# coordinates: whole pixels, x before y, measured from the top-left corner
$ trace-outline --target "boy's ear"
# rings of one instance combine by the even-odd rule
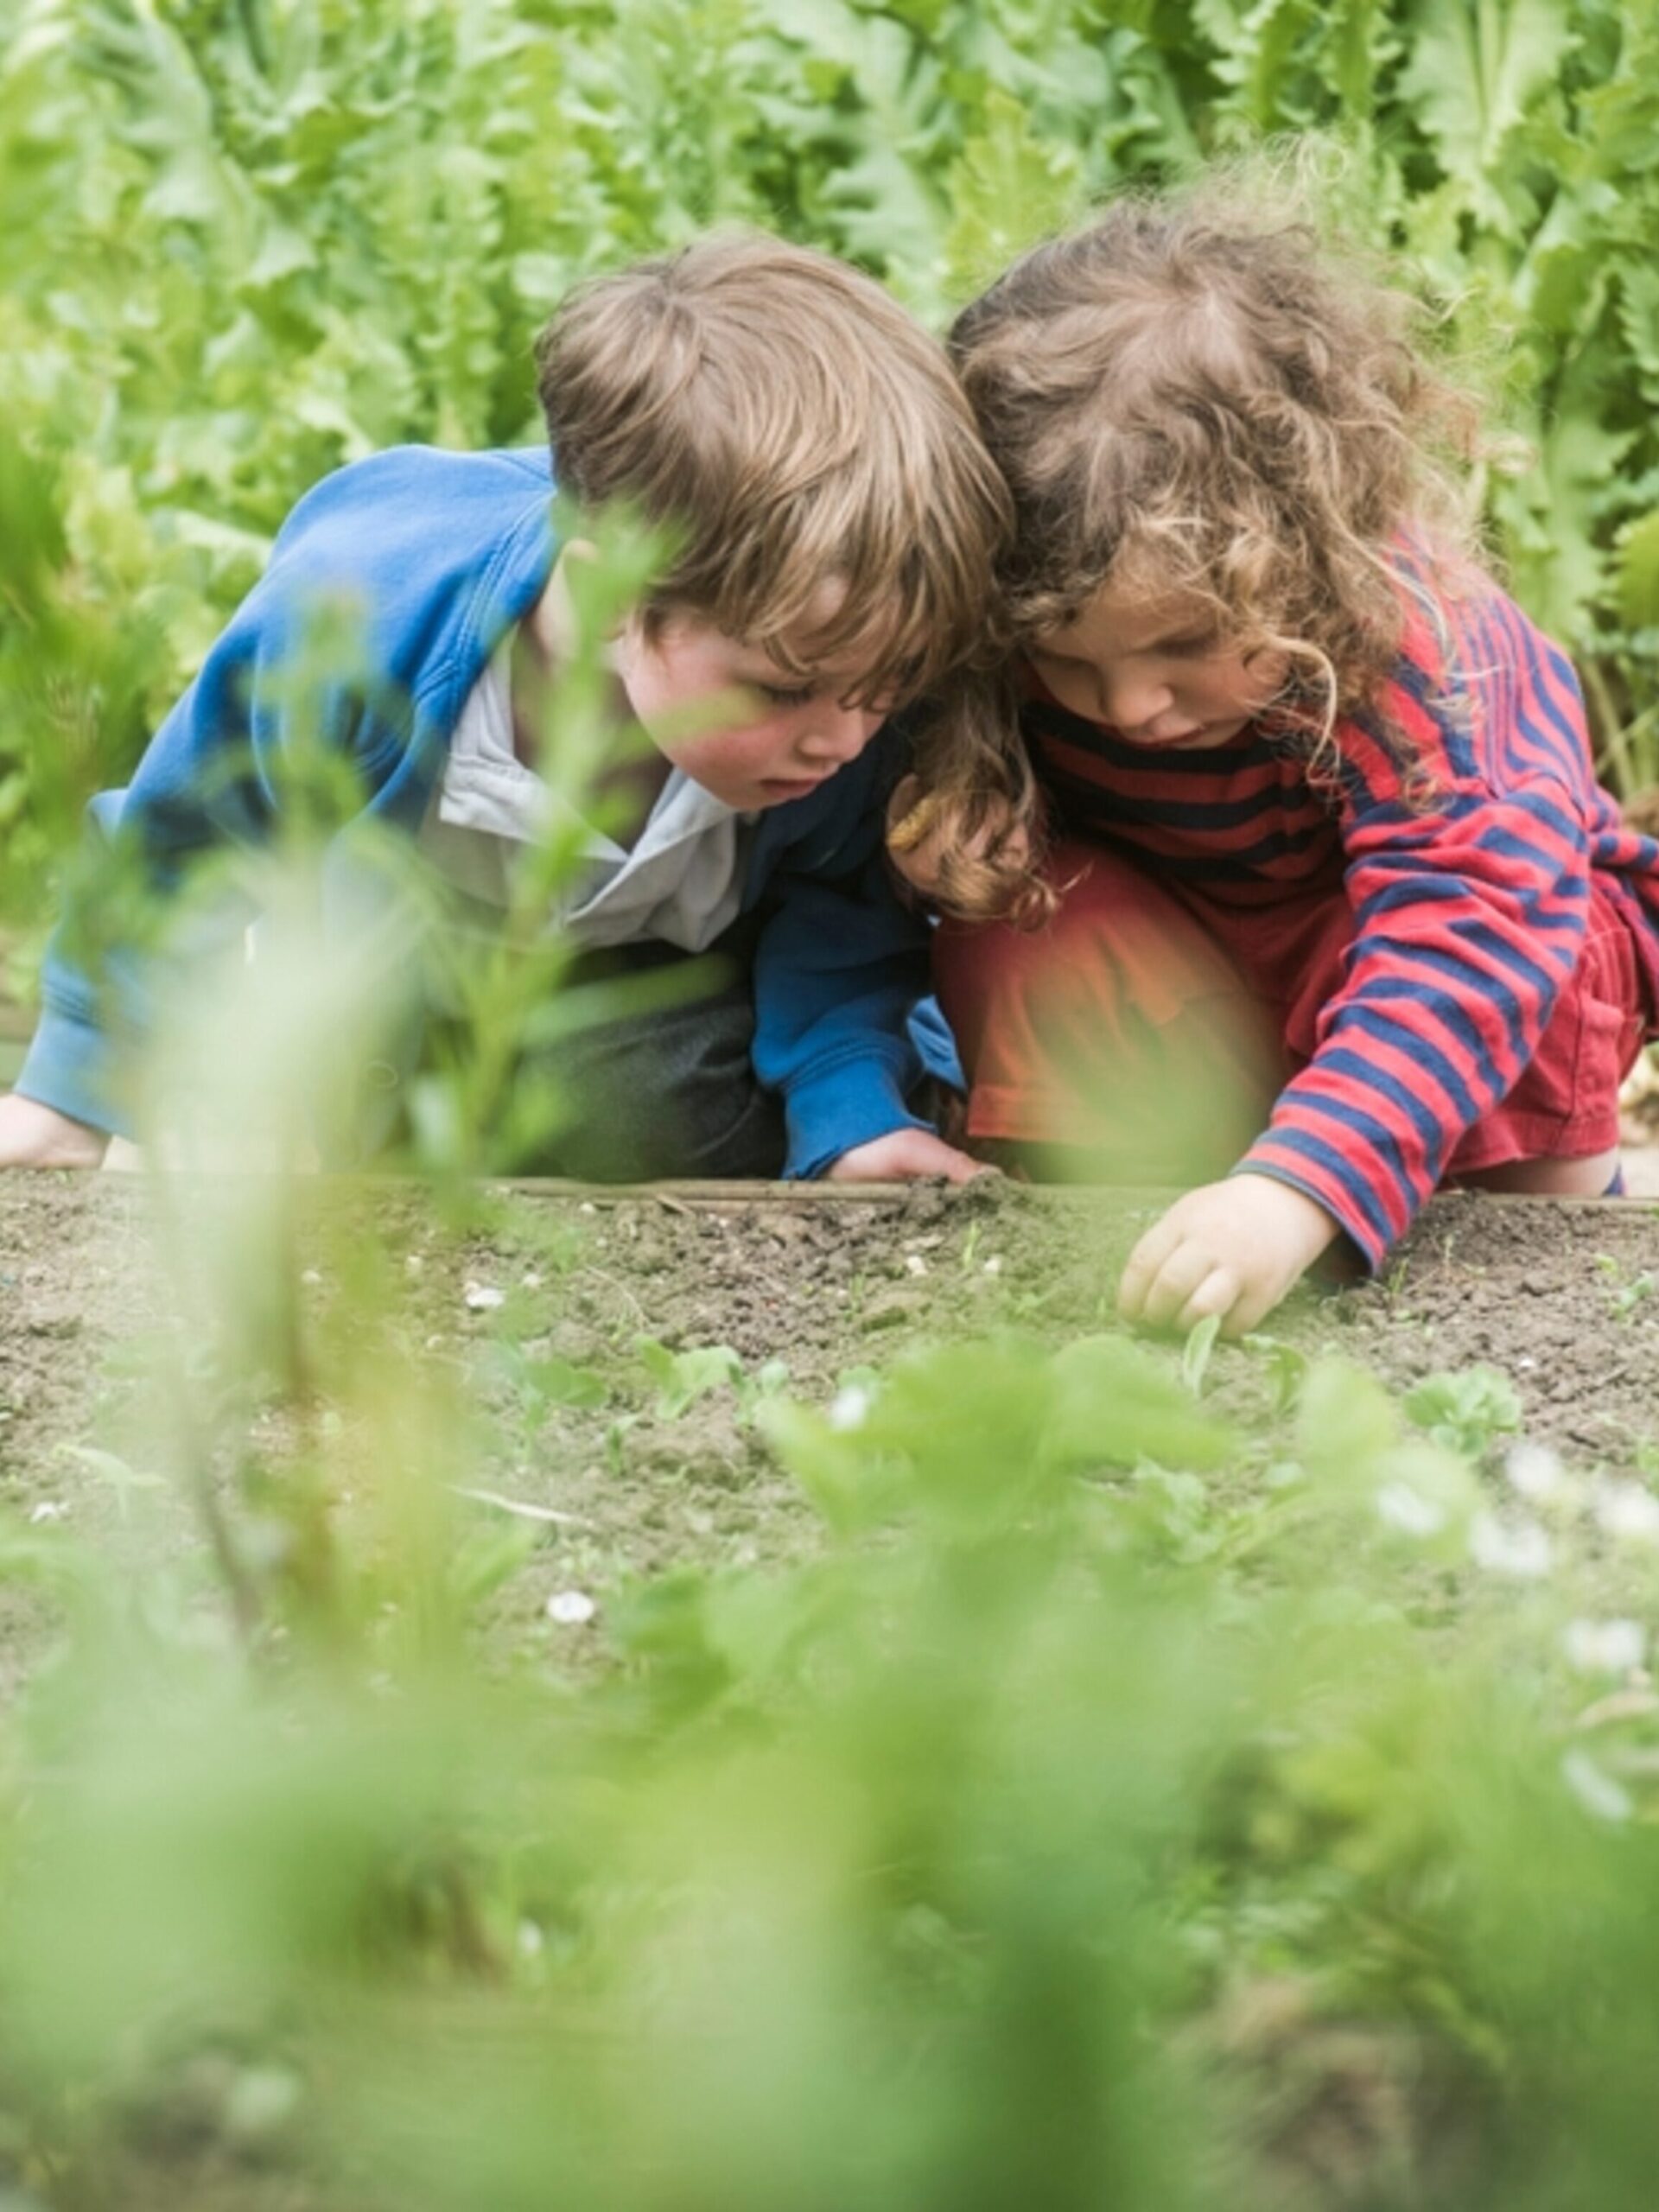
[[[570,658],[577,638],[577,625],[568,563],[596,561],[599,550],[593,542],[578,537],[561,546],[543,594],[532,611],[531,620],[537,639],[553,665]],[[621,635],[620,627],[612,637]]]

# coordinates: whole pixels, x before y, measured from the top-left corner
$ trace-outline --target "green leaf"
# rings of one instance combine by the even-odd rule
[[[1041,1443],[1045,1457],[1056,1465],[1078,1470],[1110,1465],[1128,1467],[1147,1459],[1170,1468],[1206,1470],[1223,1465],[1236,1446],[1231,1431],[1222,1422],[1197,1413],[1183,1382],[1151,1354],[1122,1337],[1080,1338],[1054,1357],[1051,1369],[1052,1406]]]
[[[1204,1380],[1221,1326],[1220,1317],[1211,1314],[1196,1324],[1186,1338],[1182,1354],[1182,1376],[1189,1389],[1196,1395],[1201,1394]]]
[[[1618,604],[1621,620],[1630,630],[1659,626],[1659,510],[1655,510],[1626,529],[1621,535],[1617,559]]]
[[[1080,162],[1075,150],[1035,133],[1028,111],[1000,88],[992,88],[986,99],[984,127],[965,143],[950,173],[947,190],[954,213],[944,239],[945,281],[952,297],[965,298],[981,291],[1020,253],[1045,236],[1064,228],[1080,215],[1084,203]]]
[[[1400,97],[1433,145],[1447,175],[1459,185],[1467,205],[1500,235],[1515,236],[1517,224],[1505,192],[1514,181],[1503,172],[1507,143],[1535,103],[1555,88],[1563,64],[1579,41],[1570,10],[1558,0],[1427,0],[1413,18],[1413,36],[1400,85]]]

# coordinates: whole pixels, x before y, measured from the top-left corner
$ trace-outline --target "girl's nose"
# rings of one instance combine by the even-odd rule
[[[1109,721],[1117,728],[1127,733],[1147,727],[1173,705],[1173,693],[1167,684],[1150,673],[1129,668],[1102,671],[1100,678],[1103,708]]]

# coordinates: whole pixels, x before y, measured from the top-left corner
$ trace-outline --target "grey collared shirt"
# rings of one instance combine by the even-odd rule
[[[569,821],[580,830],[579,864],[550,903],[547,926],[565,930],[583,947],[600,949],[655,940],[700,952],[720,936],[738,914],[757,816],[738,813],[703,790],[677,766],[671,771],[631,850],[592,829],[515,753],[508,656],[505,649],[486,669],[463,706],[442,779],[433,794],[416,842],[430,865],[476,900],[504,909],[510,904],[513,875],[527,848]]]

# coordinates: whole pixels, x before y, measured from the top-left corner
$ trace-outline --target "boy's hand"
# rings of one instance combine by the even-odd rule
[[[995,1171],[926,1130],[904,1127],[842,1154],[827,1171],[827,1179],[878,1181],[914,1179],[944,1175],[952,1183],[965,1183],[977,1175]]]
[[[1177,1201],[1135,1245],[1118,1289],[1118,1311],[1127,1319],[1186,1331],[1213,1313],[1230,1337],[1255,1329],[1339,1233],[1338,1223],[1321,1205],[1296,1189],[1271,1178],[1246,1172],[1191,1192]]]
[[[106,1133],[70,1118],[41,1103],[13,1092],[0,1096],[0,1168],[97,1168],[102,1164],[110,1140]]]

